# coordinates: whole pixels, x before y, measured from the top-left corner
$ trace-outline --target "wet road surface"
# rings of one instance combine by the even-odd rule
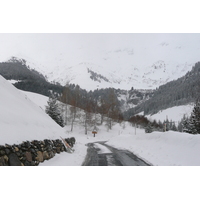
[[[127,150],[120,150],[105,144],[105,142],[98,142],[94,143],[88,143],[87,146],[88,146],[87,153],[85,160],[82,165],[83,166],[149,166],[151,165],[147,163],[129,151]]]

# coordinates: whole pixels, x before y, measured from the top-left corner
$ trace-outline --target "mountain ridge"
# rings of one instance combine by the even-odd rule
[[[175,66],[174,69],[170,67],[170,63],[167,63],[163,60],[158,60],[150,65],[145,67],[144,69],[137,67],[135,67],[132,65],[127,68],[123,68],[117,67],[113,70],[107,68],[107,65],[101,65],[95,64],[91,62],[81,62],[76,65],[72,66],[57,66],[46,68],[40,64],[20,58],[16,58],[14,59],[25,64],[32,70],[36,70],[45,77],[46,80],[52,83],[57,83],[63,86],[67,84],[77,84],[88,91],[98,89],[111,87],[117,89],[123,89],[128,90],[133,87],[136,89],[155,89],[160,86],[170,81],[175,80],[184,75],[191,70],[194,63],[191,64],[187,63],[180,64]],[[8,61],[12,62],[13,57]]]

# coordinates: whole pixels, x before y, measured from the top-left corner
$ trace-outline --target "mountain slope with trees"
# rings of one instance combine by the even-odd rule
[[[50,94],[50,91],[53,91],[57,93],[57,94],[61,94],[63,89],[63,86],[53,84],[46,81],[45,77],[41,74],[35,70],[31,69],[27,65],[25,60],[24,59],[20,59],[20,60],[14,57],[11,58],[11,59],[6,62],[4,62],[0,63],[0,75],[2,75],[5,79],[10,80],[17,80],[14,84],[15,87],[22,90],[27,91],[33,92],[47,96],[51,95]]]
[[[191,71],[190,71],[184,76],[176,80],[167,83],[167,84],[163,85],[156,89],[152,97],[148,100],[133,108],[128,110],[125,114],[126,118],[128,118],[132,116],[141,112],[144,112],[144,115],[154,114],[161,110],[169,108],[174,106],[185,105],[196,101],[197,98],[199,98],[200,92],[200,61],[193,66],[193,67]]]

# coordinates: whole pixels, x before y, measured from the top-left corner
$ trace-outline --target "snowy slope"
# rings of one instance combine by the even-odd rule
[[[0,144],[4,144],[6,143],[10,144],[19,143],[26,140],[30,141],[36,139],[40,140],[44,139],[53,138],[59,138],[60,136],[64,136],[64,130],[51,119],[45,112],[29,99],[25,95],[6,80],[1,76],[0,77],[0,119],[0,125],[1,129],[0,134]]]
[[[25,94],[25,96],[29,98],[30,100],[41,108],[45,111],[46,105],[47,107],[47,102],[49,98],[43,95],[31,92],[20,90],[21,92]]]
[[[154,120],[164,122],[164,120],[168,119],[170,122],[170,120],[174,121],[177,126],[179,120],[179,123],[185,114],[186,117],[190,117],[191,114],[193,109],[194,105],[190,104],[187,105],[177,106],[171,108],[165,109],[167,110],[162,110],[157,113],[153,115],[147,115],[146,117],[149,119],[153,121]]]

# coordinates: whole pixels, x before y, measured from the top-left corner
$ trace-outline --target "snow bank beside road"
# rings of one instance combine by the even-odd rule
[[[81,166],[84,160],[87,153],[87,146],[85,146],[85,144],[78,142],[77,142],[74,147],[73,149],[76,150],[72,153],[69,153],[63,152],[59,154],[55,154],[57,155],[49,160],[44,161],[44,162],[39,164],[39,166]]]
[[[166,132],[154,132],[149,134],[145,134],[143,130],[137,129],[137,135],[124,134],[110,139],[106,144],[119,148],[126,149],[132,152],[146,161],[154,165],[165,166],[172,166],[176,165],[189,166],[200,166],[200,157],[196,155],[200,148],[200,135],[193,135],[189,134],[170,131]]]

